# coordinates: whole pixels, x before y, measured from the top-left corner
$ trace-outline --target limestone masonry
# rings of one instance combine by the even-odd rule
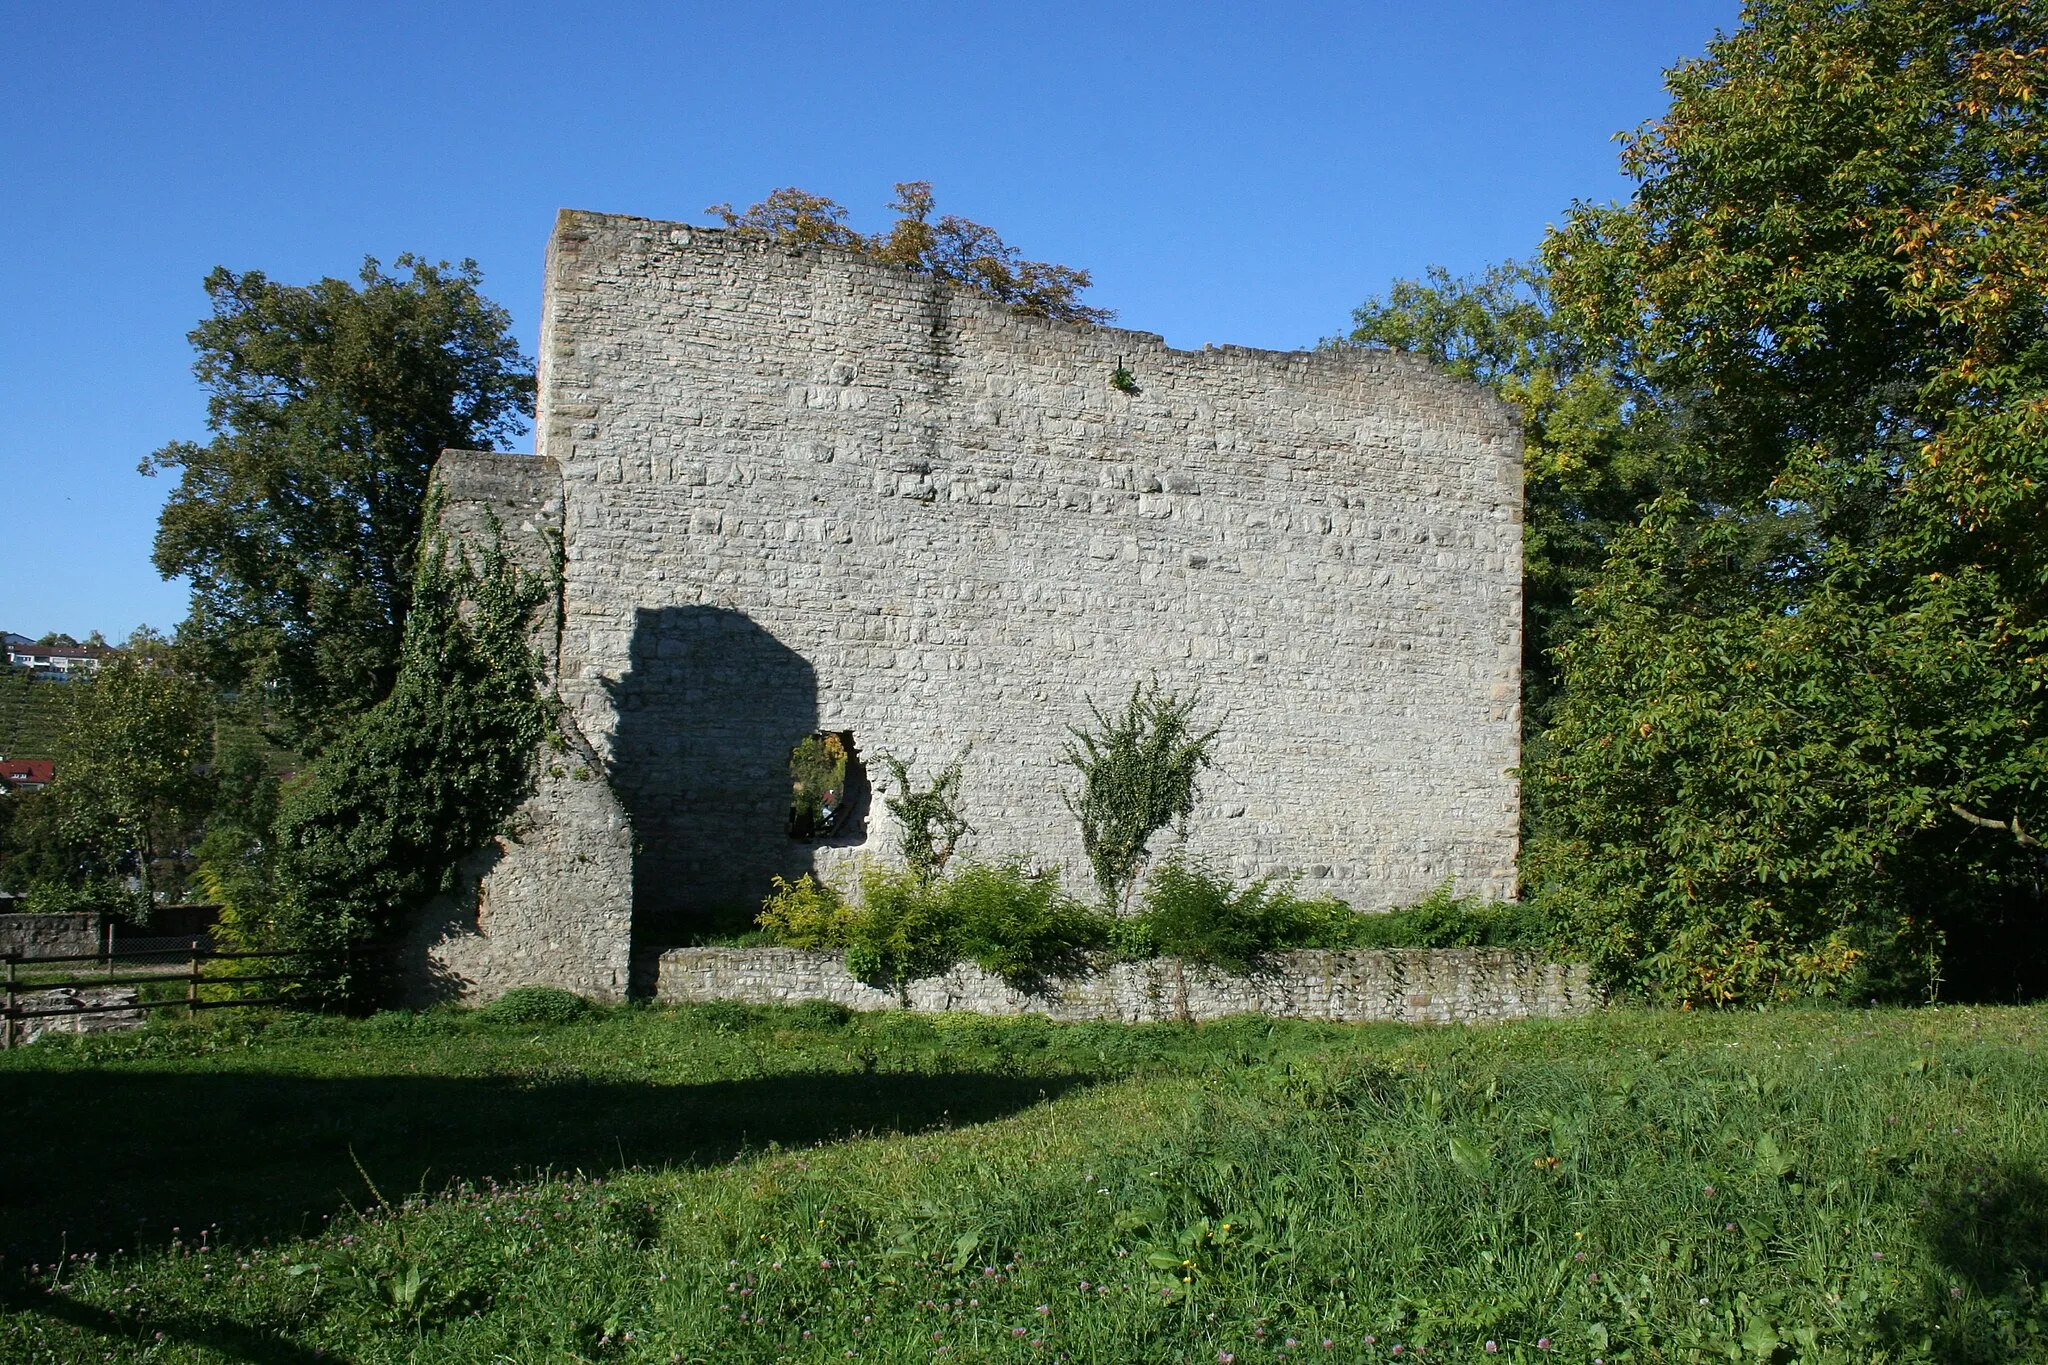
[[[549,980],[601,995],[625,990],[630,929],[644,954],[701,917],[756,907],[774,875],[842,872],[858,858],[895,856],[879,791],[836,838],[808,844],[788,837],[790,748],[813,732],[846,732],[878,780],[885,752],[927,773],[964,750],[971,856],[1018,855],[1058,865],[1072,888],[1089,886],[1057,756],[1091,700],[1112,709],[1144,678],[1203,697],[1202,719],[1222,730],[1187,847],[1243,877],[1280,872],[1370,910],[1415,900],[1449,877],[1462,892],[1511,896],[1516,859],[1521,533],[1521,436],[1509,410],[1479,389],[1397,354],[1172,349],[1152,334],[1022,319],[997,303],[837,249],[789,248],[725,231],[564,211],[548,248],[535,458],[449,453],[437,473],[453,528],[472,535],[491,518],[538,563],[560,536],[560,611],[540,627],[574,752],[541,754],[541,783],[510,837],[476,862],[480,907],[442,905],[420,933],[442,992],[491,995],[516,980]]]
[[[926,1012],[971,1012],[995,1015],[1041,1014],[1062,1021],[1164,1022],[1209,1020],[1246,1013],[1352,1023],[1383,1022],[1478,1024],[1533,1018],[1567,1018],[1590,1012],[1602,1003],[1585,964],[1550,963],[1532,955],[1494,949],[1292,952],[1278,955],[1267,972],[1239,977],[1165,960],[1110,964],[1085,977],[1053,982],[1039,994],[1028,995],[970,964],[909,985],[900,997],[854,978],[837,955],[788,949],[683,948],[661,954],[656,999],[668,1004],[731,1000],[769,1005],[824,1000],[865,1011],[901,1007]]]

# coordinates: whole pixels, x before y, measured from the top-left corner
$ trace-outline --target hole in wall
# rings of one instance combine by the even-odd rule
[[[820,731],[802,738],[791,750],[789,760],[791,795],[788,834],[800,843],[863,838],[870,786],[851,731]]]

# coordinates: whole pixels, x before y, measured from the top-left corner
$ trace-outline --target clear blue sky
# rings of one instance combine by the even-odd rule
[[[167,482],[137,476],[136,462],[165,441],[206,435],[184,336],[205,309],[199,281],[217,263],[293,282],[354,271],[364,254],[475,258],[533,350],[544,240],[559,206],[703,221],[705,206],[794,184],[836,197],[876,227],[896,180],[933,180],[942,208],[994,225],[1028,255],[1092,269],[1095,302],[1174,343],[1302,347],[1343,328],[1354,304],[1434,262],[1462,272],[1530,251],[1574,199],[1625,196],[1611,136],[1663,110],[1662,70],[1737,21],[1737,0],[1016,5],[953,3],[214,3],[0,3],[0,475],[0,630],[125,633],[141,621],[168,628],[184,616],[183,586],[158,580],[147,554]]]

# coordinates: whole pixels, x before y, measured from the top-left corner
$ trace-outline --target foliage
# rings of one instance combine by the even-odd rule
[[[1260,878],[1240,887],[1215,868],[1194,859],[1176,856],[1163,862],[1146,881],[1138,915],[1117,922],[1113,931],[1118,955],[1129,960],[1162,955],[1238,973],[1262,971],[1272,954],[1292,950],[1506,947],[1537,951],[1549,949],[1553,935],[1547,910],[1538,906],[1482,902],[1478,897],[1456,895],[1448,880],[1414,906],[1383,912],[1360,912],[1334,897],[1301,896],[1290,879]]]
[[[2048,366],[2044,28],[2024,6],[1772,0],[1747,6],[1742,26],[1669,74],[1671,111],[1629,139],[1623,164],[1639,185],[1625,206],[1579,205],[1533,266],[1509,264],[1474,280],[1405,281],[1359,310],[1349,342],[1418,352],[1515,402],[1527,430],[1525,685],[1531,885],[1612,983],[1679,1000],[1727,1003],[1813,992],[2042,989],[2041,851],[2014,833],[2040,821],[2048,602],[2038,507]]]
[[[1020,990],[1038,992],[1050,977],[1079,974],[1088,968],[1087,955],[1107,941],[1107,925],[1104,916],[1064,895],[1054,872],[1034,870],[1019,859],[1001,863],[969,863],[943,883],[946,903],[954,919],[961,955]]]
[[[1475,896],[1458,896],[1448,880],[1415,905],[1380,913],[1348,912],[1325,930],[1327,938],[1304,946],[1376,949],[1415,948],[1441,949],[1483,947],[1547,951],[1552,945],[1554,930],[1547,907],[1528,902],[1486,902]]]
[[[527,985],[513,988],[477,1010],[478,1020],[514,1025],[561,1025],[575,1022],[592,1013],[593,1005],[583,997],[565,989],[541,985]]]
[[[31,914],[63,914],[94,913],[115,914],[134,921],[146,922],[137,897],[124,882],[111,875],[102,873],[83,877],[51,878],[29,882],[20,909]]]
[[[1191,722],[1200,697],[1161,692],[1156,678],[1135,687],[1122,714],[1108,715],[1089,701],[1095,724],[1093,731],[1069,726],[1072,737],[1061,759],[1081,776],[1081,789],[1064,797],[1080,823],[1083,847],[1106,907],[1126,902],[1149,855],[1150,840],[1168,826],[1183,827],[1195,804],[1197,775],[1210,764],[1218,729],[1197,733]]]
[[[221,728],[216,731],[213,770],[215,798],[204,833],[196,849],[198,888],[207,901],[220,907],[217,935],[226,943],[254,942],[253,926],[260,925],[279,894],[273,830],[281,803],[281,784],[266,754],[247,730]]]
[[[858,902],[807,875],[792,883],[779,878],[757,921],[775,945],[846,954],[850,971],[876,985],[897,987],[969,960],[1020,989],[1036,993],[1053,977],[1083,975],[1105,958],[1130,962],[1164,955],[1237,973],[1261,971],[1273,953],[1296,949],[1506,947],[1545,950],[1553,937],[1547,910],[1535,906],[1491,904],[1456,895],[1448,881],[1415,906],[1387,913],[1360,913],[1333,897],[1300,897],[1290,881],[1264,877],[1242,887],[1199,860],[1176,855],[1162,862],[1146,880],[1138,914],[1118,919],[1067,897],[1054,874],[1018,861],[967,864],[943,880],[869,866],[862,870]]]
[[[1579,599],[1586,626],[1559,652],[1566,692],[1532,764],[1534,884],[1613,983],[1684,1001],[1731,1003],[1821,992],[2041,989],[2041,850],[2019,835],[2047,820],[2048,594],[2040,501],[2048,382],[2048,292],[2041,247],[2048,202],[2048,54],[2038,13],[2018,4],[1753,2],[1740,28],[1670,73],[1671,111],[1628,140],[1623,163],[1638,185],[1627,205],[1578,207],[1544,252],[1560,327],[1601,342],[1606,360],[1679,413],[1687,471]]]
[[[867,237],[847,225],[848,210],[831,199],[791,187],[778,189],[743,212],[723,203],[706,209],[733,229],[797,246],[827,245],[846,248],[953,285],[974,289],[1023,315],[1084,324],[1099,324],[1114,320],[1114,311],[1082,305],[1080,295],[1094,283],[1088,271],[1056,264],[1026,260],[993,229],[949,213],[932,222],[936,199],[928,181],[897,183],[897,199],[888,206],[899,215],[887,233]]]
[[[106,657],[92,679],[64,684],[80,690],[58,750],[57,778],[48,789],[64,842],[92,867],[135,878],[138,889],[127,908],[131,917],[146,923],[161,876],[160,860],[184,844],[211,801],[211,784],[205,770],[212,740],[212,698],[207,688],[183,672],[161,642],[139,633],[130,648]]]
[[[27,895],[29,908],[41,912],[96,910],[127,914],[136,911],[136,898],[121,881],[129,852],[102,821],[83,822],[66,818],[65,803],[53,787],[40,792],[19,792],[0,799],[0,888]]]
[[[1722,1003],[1805,994],[1933,989],[1945,943],[1958,969],[1987,949],[2023,957],[2043,942],[2037,912],[2038,851],[1957,817],[1956,809],[2010,812],[2029,807],[2042,764],[2034,683],[1980,632],[1997,611],[1997,589],[1982,572],[1905,582],[1888,601],[1843,569],[1825,573],[1818,587],[1763,596],[1744,578],[1716,583],[1740,529],[1666,508],[1633,538],[1592,600],[1598,624],[1565,652],[1579,685],[1533,778],[1548,789],[1560,826],[1532,849],[1532,869],[1573,935],[1609,979],[1681,1001]],[[1667,566],[1684,558],[1699,566],[1680,604],[1667,598]]]
[[[778,876],[773,879],[773,892],[764,902],[763,909],[756,922],[781,946],[815,950],[839,950],[847,944],[852,910],[834,888],[805,873],[794,884]]]
[[[1239,888],[1214,869],[1189,858],[1173,857],[1162,862],[1146,880],[1137,922],[1124,932],[1127,950],[1167,956],[1240,974],[1260,969],[1273,952],[1299,947],[1322,946],[1331,926],[1352,913],[1342,902],[1299,899],[1287,883],[1264,877]]]
[[[161,515],[153,559],[162,574],[192,579],[192,611],[179,636],[201,671],[227,687],[270,690],[293,737],[315,749],[389,691],[398,670],[428,475],[443,448],[490,448],[521,431],[533,395],[532,365],[516,348],[508,313],[481,296],[475,263],[435,264],[409,255],[397,259],[398,276],[366,259],[357,284],[329,277],[306,287],[278,284],[259,272],[212,271],[205,282],[214,313],[190,334],[198,377],[208,391],[208,443],[171,442],[144,461],[144,472],[178,469],[180,478]]]
[[[925,787],[913,783],[907,762],[890,755],[881,756],[891,775],[894,794],[885,798],[885,806],[900,828],[898,848],[910,870],[927,882],[942,874],[962,838],[976,831],[957,808],[965,758],[964,752],[947,765]]]
[[[790,1022],[798,1028],[822,1031],[836,1031],[849,1025],[854,1017],[853,1011],[844,1006],[829,1001],[813,999],[799,1002],[789,1007],[787,1012]]]
[[[260,941],[333,955],[377,943],[398,929],[402,915],[438,893],[454,891],[458,860],[487,847],[531,788],[533,755],[548,731],[551,713],[527,631],[531,611],[546,597],[547,585],[508,560],[499,541],[484,545],[477,564],[435,535],[420,560],[396,681],[389,697],[366,713],[321,754],[305,777],[285,791],[275,829],[280,893],[268,922],[251,928]],[[375,981],[360,978],[332,984],[359,1001],[374,992]]]
[[[994,864],[967,863],[944,879],[870,864],[860,870],[858,903],[850,904],[834,889],[806,875],[793,884],[778,878],[758,921],[778,945],[845,953],[849,971],[872,984],[900,989],[911,981],[941,974],[961,961],[971,961],[1021,990],[1037,991],[1048,977],[1085,970],[1087,953],[1107,941],[1103,918],[1064,895],[1054,874],[1014,861]]]
[[[902,990],[909,982],[942,974],[962,958],[958,921],[942,883],[928,884],[912,872],[870,863],[861,868],[858,911],[847,917],[844,941],[834,946],[843,948],[848,970],[864,982]]]
[[[790,836],[801,840],[823,837],[832,833],[852,797],[848,789],[853,756],[843,735],[830,732],[805,737],[793,748],[789,764],[792,787],[792,803],[788,826]]]
[[[362,1360],[619,1359],[929,1359],[1157,1361],[1277,1359],[1891,1361],[1902,1365],[2037,1360],[2047,1351],[2048,1066],[2041,1009],[1632,1012],[1476,1029],[1349,1028],[1267,1018],[1142,1027],[876,1012],[818,1031],[797,1010],[745,1006],[723,1025],[692,1009],[595,1009],[572,1024],[509,1029],[438,1011],[402,1035],[362,1021],[300,1017],[261,1029],[228,1017],[45,1043],[0,1056],[0,1088],[26,1112],[66,1112],[71,1122],[22,1128],[14,1159],[41,1175],[0,1208],[16,1288],[0,1310],[0,1354],[10,1359],[214,1360],[229,1355]],[[410,1322],[360,1281],[437,1273],[426,1322]],[[425,1190],[354,1214],[336,1192],[361,1187],[349,1151],[381,1185]],[[138,1113],[177,1113],[144,1144],[124,1120]]]

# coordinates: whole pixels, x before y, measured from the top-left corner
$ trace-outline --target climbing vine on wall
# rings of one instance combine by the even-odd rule
[[[337,955],[394,936],[404,914],[438,893],[454,889],[457,863],[495,838],[532,787],[534,750],[550,732],[552,703],[542,690],[542,664],[528,640],[528,623],[553,586],[510,561],[497,535],[472,558],[432,531],[420,558],[393,691],[322,755],[306,778],[287,792],[277,822],[278,892],[266,938],[287,946]],[[321,982],[321,993],[360,1004],[375,998],[377,982],[358,962],[357,969]],[[438,508],[429,505],[426,525],[436,526]]]

